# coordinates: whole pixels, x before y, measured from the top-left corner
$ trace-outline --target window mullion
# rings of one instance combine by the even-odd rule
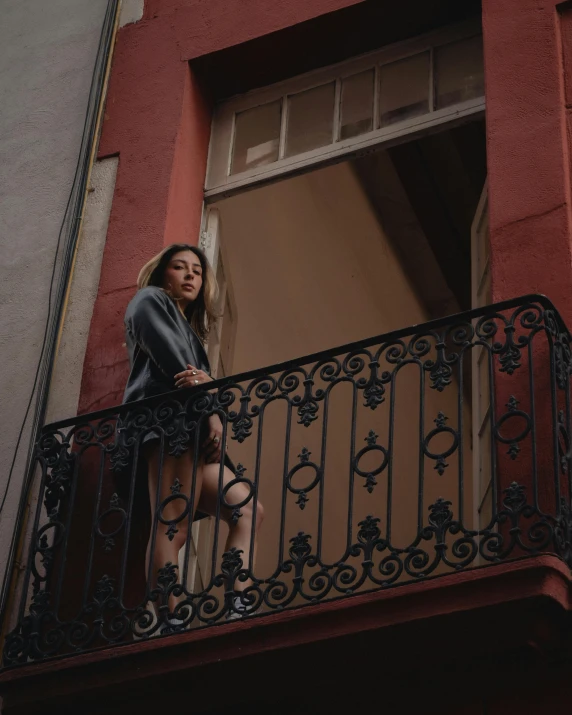
[[[341,113],[341,108],[342,82],[340,78],[336,78],[334,100],[334,112],[332,133],[333,137],[332,142],[334,143],[340,140]]]
[[[431,47],[429,51],[430,56],[429,59],[429,111],[430,113],[435,111],[436,84],[435,65],[435,56],[434,47]]]
[[[288,114],[288,95],[284,95],[282,99],[282,104],[281,123],[279,145],[279,160],[284,158],[285,154]]]
[[[374,82],[373,103],[374,101],[373,110],[373,130],[379,129],[380,125],[380,108],[381,78],[380,66],[377,62],[374,68]]]
[[[226,173],[227,177],[231,176],[232,169],[232,165],[234,150],[235,143],[236,125],[236,112],[234,112],[232,116],[232,125],[230,139],[229,150],[227,158]]]

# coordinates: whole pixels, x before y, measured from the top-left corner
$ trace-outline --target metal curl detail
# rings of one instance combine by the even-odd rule
[[[557,554],[572,569],[572,454],[570,382],[572,355],[568,330],[546,298],[528,297],[397,331],[296,360],[123,406],[73,418],[44,428],[35,448],[37,506],[32,518],[19,618],[4,642],[4,665],[14,666],[183,631],[370,591],[404,586],[415,581],[543,553]],[[223,423],[226,464],[232,474],[223,471],[208,539],[198,545],[189,524],[196,515],[200,488],[190,468],[162,487],[154,513],[157,538],[187,541],[185,557],[180,563],[166,562],[133,597],[129,548],[137,526],[136,487],[147,441],[158,440],[160,454],[179,459],[199,449],[205,423],[215,413]],[[263,509],[273,516],[274,536],[262,539],[257,548],[276,549],[268,574],[261,575],[249,552],[223,545],[227,528],[254,529]],[[488,388],[471,393],[471,356],[480,357]],[[468,400],[482,400],[481,431],[470,432]],[[266,428],[271,403],[285,404],[286,420],[278,428]],[[481,500],[478,517],[467,509],[465,496],[474,488]],[[471,449],[482,449],[481,472],[476,477],[469,468]],[[228,497],[240,483],[240,501]],[[539,446],[549,458],[535,459]],[[116,486],[123,478],[127,496]],[[263,441],[274,429],[273,442]],[[337,394],[347,401],[340,409]]]

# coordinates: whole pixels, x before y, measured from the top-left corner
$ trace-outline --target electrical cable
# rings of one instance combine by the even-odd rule
[[[37,393],[31,428],[22,489],[0,593],[0,631],[5,615],[5,610],[21,528],[26,517],[27,503],[34,476],[33,454],[39,433],[44,421],[48,402],[48,390],[54,367],[58,338],[64,314],[65,301],[80,232],[93,147],[97,139],[99,111],[101,105],[118,14],[120,0],[108,0],[95,61],[82,131],[82,136],[71,187],[58,234],[51,271],[46,324],[40,350],[40,354],[32,388],[18,436],[0,507],[0,520],[3,514],[22,440],[34,398]],[[63,235],[67,236],[61,257],[60,252]],[[55,292],[54,311],[51,310]]]

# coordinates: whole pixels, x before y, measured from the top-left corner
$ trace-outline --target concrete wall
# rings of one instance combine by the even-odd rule
[[[0,27],[0,279],[0,353],[2,365],[0,376],[0,497],[4,494],[10,465],[31,392],[47,318],[50,278],[60,227],[71,186],[80,144],[89,91],[107,0],[3,0]],[[5,507],[0,519],[0,578],[2,574],[20,492],[30,430],[25,429]]]

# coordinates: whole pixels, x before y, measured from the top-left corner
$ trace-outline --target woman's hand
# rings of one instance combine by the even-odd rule
[[[223,429],[221,421],[218,415],[210,415],[208,419],[209,433],[203,445],[205,463],[220,463],[222,451],[222,437]]]
[[[176,388],[191,387],[214,380],[207,373],[189,364],[186,370],[174,375],[175,381]]]

